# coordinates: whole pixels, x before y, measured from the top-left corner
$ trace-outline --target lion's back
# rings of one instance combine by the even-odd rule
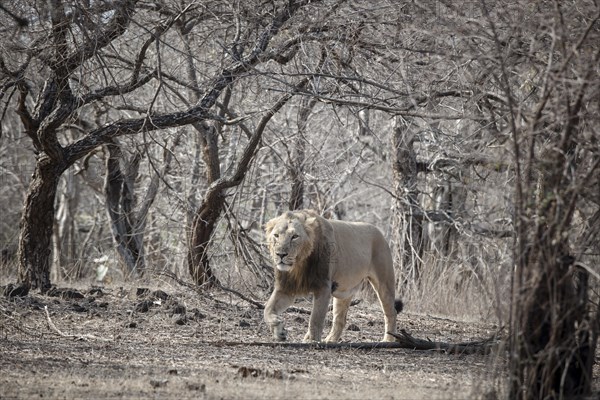
[[[361,268],[366,268],[376,263],[386,263],[391,262],[391,256],[388,244],[382,232],[375,226],[371,224],[362,222],[329,221],[332,227],[335,243],[336,261],[343,262],[345,266],[351,265]]]

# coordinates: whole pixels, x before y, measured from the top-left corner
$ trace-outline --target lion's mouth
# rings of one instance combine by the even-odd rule
[[[291,263],[287,263],[283,261],[281,261],[276,264],[276,268],[281,271],[283,272],[287,272],[288,271],[292,268],[292,264]]]
[[[287,271],[291,269],[293,264],[293,260],[292,257],[290,257],[289,253],[285,253],[279,254],[278,252],[277,257],[274,257],[274,263],[277,269],[281,271]]]

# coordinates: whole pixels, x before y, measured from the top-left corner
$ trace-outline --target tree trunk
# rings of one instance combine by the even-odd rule
[[[393,170],[395,198],[394,202],[393,217],[395,221],[394,231],[397,236],[396,246],[400,272],[397,277],[403,285],[418,281],[420,273],[422,250],[422,220],[417,216],[419,207],[418,199],[416,154],[414,148],[414,135],[406,122],[397,117],[394,128],[394,132],[392,136],[394,156]]]
[[[579,271],[571,265],[574,260],[567,252],[565,246],[539,237],[539,246],[529,254],[522,281],[519,288],[521,303],[515,307],[514,318],[517,325],[516,352],[518,359],[512,362],[514,375],[510,399],[555,399],[586,394],[590,392],[592,381],[592,369],[595,351],[597,332],[595,317],[588,309],[587,271]]]
[[[133,181],[137,173],[137,167],[139,163],[137,156],[128,162],[125,171],[121,170],[120,162],[126,163],[118,143],[107,144],[108,154],[106,161],[106,171],[105,188],[106,204],[113,236],[117,244],[117,250],[125,264],[130,274],[141,274],[145,269],[143,241],[143,231],[139,231],[134,211],[134,204]]]
[[[78,243],[76,222],[75,217],[79,202],[79,190],[76,178],[71,169],[64,173],[63,178],[59,180],[58,191],[55,200],[55,209],[56,219],[54,227],[53,244],[53,261],[51,271],[51,278],[53,282],[63,279],[79,279],[81,270],[77,247]]]
[[[220,126],[203,122],[192,124],[198,134],[196,154],[201,150],[203,160],[206,167],[207,192],[204,199],[193,214],[188,216],[188,222],[191,218],[188,252],[188,269],[193,281],[198,285],[211,284],[217,282],[216,278],[211,269],[208,251],[210,241],[224,205],[224,199],[219,191],[210,186],[217,181],[221,175],[218,141]],[[198,102],[201,95],[189,37],[183,25],[179,25],[186,52],[186,63],[187,77],[192,86],[189,91],[190,97],[194,103]],[[231,96],[231,86],[224,88],[225,93],[219,115],[223,118]],[[199,157],[196,157],[192,174],[192,182],[199,182]],[[194,204],[194,190],[188,196],[190,205]]]
[[[18,255],[19,261],[19,280],[32,289],[40,289],[43,293],[51,287],[50,279],[52,235],[55,211],[54,204],[59,178],[66,168],[53,161],[43,153],[38,158],[25,200],[23,213],[21,218]]]
[[[211,238],[222,211],[225,200],[220,191],[208,194],[195,214],[192,227],[192,233],[190,241],[188,256],[188,268],[193,281],[199,286],[206,284],[211,285],[218,282],[211,269],[208,251]]]
[[[297,130],[297,135],[292,152],[292,156],[289,162],[289,174],[291,182],[291,190],[288,205],[290,210],[296,210],[304,208],[304,194],[305,190],[304,171],[306,144],[306,129],[309,116],[316,103],[316,98],[310,98],[308,101],[304,101],[298,113]]]
[[[291,183],[291,188],[288,206],[289,210],[296,210],[304,208],[304,183],[303,174],[304,152],[304,146],[303,139],[297,138],[294,151],[294,157],[290,166],[289,172]]]
[[[198,285],[217,283],[216,278],[211,269],[208,251],[210,241],[224,205],[224,198],[220,189],[213,186],[209,186],[204,198],[193,217],[188,255],[188,268],[193,281]],[[203,154],[203,158],[207,171],[207,180],[210,185],[216,182],[220,177],[220,161],[218,151],[218,133],[215,127],[207,123],[203,123],[194,125],[199,134]]]
[[[510,399],[558,399],[589,394],[592,386],[592,374],[598,331],[598,313],[593,310],[589,301],[588,272],[575,265],[575,258],[571,253],[568,241],[570,227],[578,195],[565,181],[572,179],[568,174],[576,170],[575,155],[571,154],[569,142],[565,141],[563,150],[556,147],[539,155],[543,168],[538,169],[538,182],[535,195],[527,197],[534,200],[525,203],[517,222],[520,226],[518,238],[523,253],[518,255],[513,286],[510,374],[511,380]]]

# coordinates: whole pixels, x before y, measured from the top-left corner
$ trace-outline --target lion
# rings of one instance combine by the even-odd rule
[[[362,282],[367,280],[375,290],[384,313],[385,325],[383,341],[393,341],[396,330],[396,314],[402,310],[402,302],[395,299],[395,279],[391,251],[380,229],[368,223],[326,220],[311,209],[292,212],[287,212],[267,222],[265,228],[269,250],[274,263],[275,276],[274,289],[264,308],[264,318],[276,341],[286,341],[286,333],[281,315],[294,301],[297,296],[313,293],[313,307],[310,317],[308,331],[304,337],[303,342],[321,341],[324,323],[330,300],[333,295],[333,324],[324,342],[338,342],[346,324],[348,310],[353,296],[361,287]]]

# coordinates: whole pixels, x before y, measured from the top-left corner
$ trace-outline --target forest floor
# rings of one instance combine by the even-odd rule
[[[169,286],[163,290],[132,287],[83,288],[10,298],[0,296],[0,399],[64,398],[68,399],[93,398],[303,399],[495,399],[502,379],[502,357],[401,349],[297,348],[263,345],[271,340],[262,318],[262,310],[232,294],[218,290],[202,292],[179,286]],[[412,314],[408,311],[400,314],[398,325],[419,338],[451,342],[486,338],[496,333],[497,327],[491,324],[455,320],[437,316]],[[352,307],[349,316],[349,328],[342,337],[343,342],[373,342],[379,340],[383,332],[382,316],[377,304],[364,301]],[[297,309],[285,314],[289,342],[300,342],[307,327],[310,302],[302,301],[295,305]]]

